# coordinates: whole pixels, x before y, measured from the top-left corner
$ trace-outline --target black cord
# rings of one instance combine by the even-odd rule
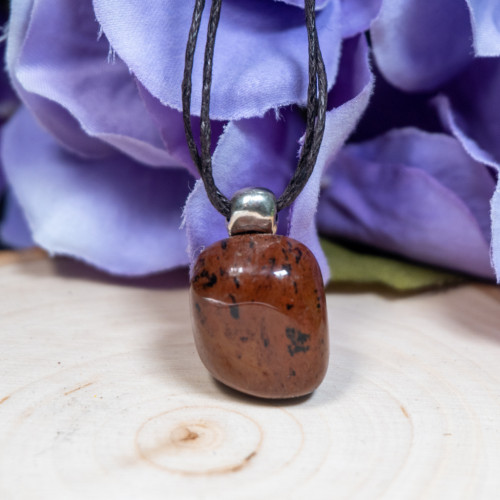
[[[214,206],[227,220],[230,216],[230,200],[219,191],[213,178],[210,150],[211,140],[211,127],[209,115],[213,59],[216,34],[219,21],[222,0],[212,0],[204,58],[202,96],[200,124],[201,155],[196,145],[192,131],[190,114],[192,83],[191,78],[198,34],[205,5],[205,0],[196,0],[186,49],[184,75],[182,86],[183,119],[188,146],[193,160],[199,172],[209,198]],[[277,200],[278,211],[290,206],[305,186],[314,168],[324,133],[327,103],[327,80],[325,68],[319,45],[315,17],[315,0],[305,0],[305,12],[308,37],[309,71],[306,129],[304,142],[296,169],[291,180],[283,193]]]

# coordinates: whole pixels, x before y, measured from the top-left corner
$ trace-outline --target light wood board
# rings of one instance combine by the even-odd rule
[[[213,382],[199,361],[192,341],[187,290],[182,273],[137,283],[108,279],[76,263],[50,261],[37,252],[17,260],[12,254],[0,269],[0,499],[93,499],[359,499],[495,499],[500,497],[500,289],[488,286],[469,286],[439,293],[429,293],[401,299],[370,293],[331,293],[327,296],[332,344],[331,365],[325,382],[311,397],[292,402],[272,403],[244,397]]]

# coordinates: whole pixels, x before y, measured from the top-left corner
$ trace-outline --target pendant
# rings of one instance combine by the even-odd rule
[[[231,202],[231,215],[228,225],[229,237],[206,248],[199,256],[194,266],[190,291],[195,343],[202,362],[215,379],[232,388],[247,394],[264,398],[291,398],[309,394],[317,388],[325,376],[328,364],[329,350],[326,301],[321,271],[313,254],[306,246],[290,238],[276,234],[276,201],[272,192],[262,188],[251,188],[236,192]]]

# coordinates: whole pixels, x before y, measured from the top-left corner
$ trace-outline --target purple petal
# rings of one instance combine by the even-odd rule
[[[342,0],[341,4],[342,8],[342,34],[343,38],[348,38],[368,30],[379,12],[382,4],[382,0]]]
[[[462,117],[452,109],[452,105],[448,96],[441,94],[433,99],[433,102],[437,108],[444,127],[452,133],[459,141],[464,149],[475,161],[494,168],[498,170],[500,167],[498,160],[488,151],[479,145],[478,141],[469,135],[471,131]],[[467,133],[463,132],[467,129]]]
[[[6,56],[6,66],[13,86],[17,93],[27,106],[31,110],[38,116],[44,127],[51,131],[56,137],[70,149],[92,157],[101,157],[110,153],[110,147],[101,141],[88,136],[77,121],[68,111],[58,104],[26,91],[17,79],[16,74],[19,65],[18,61],[23,49],[31,18],[34,0],[25,0],[23,1],[12,2],[7,41]]]
[[[239,119],[264,115],[267,110],[290,104],[306,101],[308,74],[308,57],[307,38],[303,11],[283,3],[264,0],[239,0],[223,4],[215,48],[211,104],[211,118],[219,120]],[[194,4],[193,0],[180,2],[176,0],[145,0],[141,2],[117,0],[93,0],[96,16],[114,49],[149,92],[167,106],[181,110],[181,83],[184,66],[184,55]],[[328,3],[317,15],[317,24],[330,83],[334,83],[339,54],[341,31],[341,14],[339,0]],[[193,72],[192,114],[199,114],[201,97],[202,64],[209,8],[205,8]]]
[[[369,29],[370,25],[377,15],[382,4],[382,0],[341,0],[342,20],[342,38],[349,38]],[[304,8],[304,0],[276,0],[299,7]],[[331,0],[320,0],[316,1],[316,10],[323,9]]]
[[[430,132],[444,132],[444,129],[434,106],[429,101],[429,95],[424,93],[419,94],[404,92],[389,84],[375,66],[374,71],[375,81],[374,90],[367,109],[351,138],[351,142],[361,142],[382,135],[390,130],[400,128],[413,127]]]
[[[314,217],[318,207],[318,199],[320,192],[320,184],[325,168],[334,158],[355,127],[367,106],[373,86],[373,79],[369,68],[368,57],[368,50],[364,37],[360,36],[348,40],[344,42],[341,62],[337,81],[329,96],[329,110],[327,114],[324,138],[315,168],[306,186],[295,202],[291,214],[289,236],[305,243],[316,255],[322,271],[324,280],[328,281],[330,275],[328,265],[320,245]]]
[[[497,182],[495,192],[491,200],[491,229],[492,233],[491,250],[491,259],[496,272],[497,283],[500,283],[500,183]]]
[[[500,64],[498,59],[478,59],[473,62],[465,72],[455,79],[445,90],[446,94],[439,95],[434,101],[444,124],[459,141],[470,156],[476,161],[500,171],[500,146],[498,140],[498,133],[500,122],[498,86],[500,82]],[[491,253],[498,280],[500,283],[500,185],[497,189],[491,201],[492,248]]]
[[[1,200],[4,193],[4,191],[6,188],[6,182],[1,163],[0,164],[0,200]],[[2,136],[0,133],[0,149],[1,147]],[[0,219],[1,217],[1,212],[0,214]]]
[[[496,56],[500,56],[500,5],[497,0],[465,0],[470,10],[471,14],[472,29],[474,37],[474,47],[476,55],[485,57]]]
[[[304,8],[304,0],[273,0],[276,1],[280,1],[285,3],[291,5],[302,8]],[[316,3],[316,9],[319,10],[324,8],[329,2],[334,0],[317,0]]]
[[[140,94],[149,112],[155,121],[160,133],[166,148],[172,157],[176,158],[179,166],[184,166],[196,177],[200,176],[193,162],[187,145],[183,122],[182,114],[178,111],[161,104],[161,102],[153,96],[138,81],[138,86]],[[212,142],[211,152],[213,153],[219,137],[222,133],[224,122],[218,122],[211,120]],[[191,117],[193,135],[199,149],[200,149],[200,119],[197,117]]]
[[[181,213],[191,179],[185,169],[160,169],[146,168],[121,155],[115,155],[102,160],[84,160],[68,153],[57,145],[50,136],[40,129],[26,110],[22,108],[5,127],[2,154],[8,181],[24,212],[35,242],[52,253],[73,256],[112,273],[127,275],[147,274],[187,264],[185,232],[179,229]]]
[[[0,231],[0,238],[2,241],[15,248],[25,248],[34,246],[35,244],[32,238],[30,230],[22,209],[12,191],[8,191],[6,198],[5,212]]]
[[[7,120],[15,111],[19,105],[19,101],[15,93],[12,88],[7,73],[0,73],[0,124]]]
[[[329,173],[330,185],[321,200],[319,215],[320,229],[328,234],[344,237],[431,264],[454,269],[489,278],[493,276],[489,258],[489,200],[494,190],[494,181],[485,167],[471,159],[455,139],[442,134],[429,134],[413,128],[394,131],[374,140],[361,144],[347,146],[332,165]]]
[[[305,127],[295,108],[282,111],[281,119],[277,121],[273,113],[268,113],[265,117],[230,122],[221,137],[214,156],[214,175],[216,183],[228,198],[238,189],[251,186],[267,187],[276,193],[281,193],[290,179],[297,162],[298,141]],[[367,46],[363,37],[358,37],[345,42],[338,80],[330,95],[325,135],[315,169],[306,187],[296,200],[290,213],[280,212],[280,232],[300,241],[312,250],[319,262],[325,282],[329,276],[328,266],[320,246],[314,220],[323,168],[331,160],[354,127],[367,104],[373,83],[368,64]],[[188,200],[184,215],[192,263],[202,249],[227,235],[224,218],[210,205],[202,184],[199,180]]]
[[[3,196],[6,185],[5,178],[1,166],[0,169],[0,201],[2,197]]]
[[[76,120],[85,133],[110,144],[141,162],[153,165],[178,165],[177,160],[169,156],[163,146],[158,129],[148,113],[140,97],[134,80],[125,64],[116,58],[108,62],[109,45],[104,37],[97,41],[99,27],[90,0],[80,1],[78,9],[63,0],[48,0],[34,4],[24,44],[17,59],[14,72],[18,84],[22,86],[24,99],[32,107],[40,121],[64,142],[68,134],[61,135],[61,125],[54,122],[49,103],[57,103]],[[44,105],[36,106],[36,101],[43,101]]]
[[[394,0],[384,3],[379,15],[373,24],[371,31],[374,55],[378,66],[386,79],[398,88],[408,91],[423,91],[432,90],[452,78],[472,60],[471,40],[472,36],[468,10],[464,2],[453,0]]]
[[[478,161],[493,162],[496,167],[500,161],[500,144],[498,140],[498,131],[500,127],[500,94],[498,90],[500,86],[500,59],[477,59],[449,85],[444,89],[444,93],[435,100],[443,122],[456,133],[468,148],[469,153]],[[473,152],[476,147],[488,153],[479,156]],[[469,142],[464,138],[469,137]]]

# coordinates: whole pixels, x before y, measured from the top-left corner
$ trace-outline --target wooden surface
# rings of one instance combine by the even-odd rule
[[[500,492],[500,290],[487,286],[472,286],[400,299],[369,293],[330,293],[327,298],[333,347],[330,369],[324,384],[310,397],[293,402],[271,403],[243,397],[215,383],[200,364],[192,340],[184,276],[180,273],[137,283],[108,279],[68,260],[56,263],[36,253],[0,257],[0,378],[0,499],[229,499],[345,499],[359,498],[418,499],[497,499]]]

